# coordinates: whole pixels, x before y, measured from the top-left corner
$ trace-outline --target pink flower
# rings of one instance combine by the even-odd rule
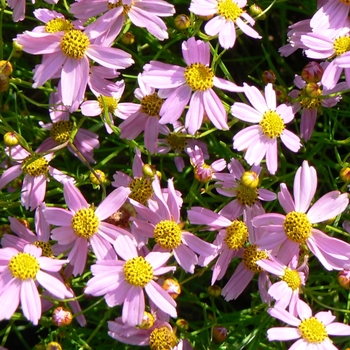
[[[39,153],[30,153],[19,145],[11,148],[9,152],[10,156],[14,159],[16,164],[6,170],[2,175],[0,179],[0,189],[1,189],[13,180],[20,176],[23,172],[25,174],[22,186],[21,197],[21,203],[26,209],[35,210],[44,200],[46,192],[46,187],[48,175],[50,175],[58,181],[62,183],[74,180],[65,174],[49,165],[49,161],[53,158],[53,153],[47,154],[43,156],[40,155],[41,149],[40,145],[37,151]]]
[[[90,36],[82,31],[77,29],[73,29],[67,24],[66,30],[56,31],[55,23],[51,21],[46,25],[47,32],[26,32],[17,36],[17,42],[23,46],[23,51],[36,55],[44,55],[42,62],[35,70],[33,87],[39,87],[60,72],[62,92],[62,100],[64,105],[71,106],[76,103],[82,103],[89,76],[89,66],[91,61],[96,62],[108,68],[117,69],[124,69],[134,63],[130,55],[122,50],[95,44]]]
[[[248,25],[254,26],[255,22],[254,19],[245,11],[241,9],[247,5],[247,0],[192,0],[189,10],[195,14],[201,16],[212,16],[216,14],[218,15],[208,21],[204,28],[207,35],[214,36],[218,35],[220,45],[225,49],[229,49],[234,46],[236,38],[236,29],[235,24],[245,34],[253,38],[261,38],[261,36],[253,29]]]
[[[216,77],[209,66],[210,62],[210,50],[209,43],[191,37],[182,44],[182,51],[187,67],[182,67],[168,64],[156,61],[152,61],[144,66],[143,81],[150,86],[154,88],[167,89],[169,94],[160,111],[161,118],[159,122],[162,124],[173,123],[180,118],[187,104],[190,100],[189,108],[186,115],[185,126],[190,134],[194,134],[201,127],[205,113],[217,129],[228,129],[227,120],[227,113],[223,104],[212,88],[214,86],[220,89],[237,92],[243,91],[243,88],[237,86],[233,83]]]
[[[220,214],[234,220],[243,214],[249,218],[257,215],[262,211],[262,206],[259,200],[270,201],[276,199],[276,194],[269,190],[261,188],[258,188],[259,182],[259,177],[262,167],[254,164],[249,171],[245,171],[241,163],[233,157],[228,165],[229,174],[225,173],[220,173],[216,174],[216,191],[224,196],[236,198],[223,207],[220,211]]]
[[[254,125],[246,128],[235,135],[233,139],[233,148],[239,151],[246,150],[245,157],[246,161],[251,165],[258,165],[266,155],[266,162],[268,171],[273,175],[277,171],[278,165],[277,140],[279,137],[288,149],[296,153],[301,146],[300,139],[293,133],[285,129],[285,125],[291,122],[294,118],[292,107],[282,104],[276,107],[276,94],[271,83],[265,87],[265,96],[255,87],[244,84],[245,93],[249,101],[253,106],[252,108],[244,103],[236,102],[231,108],[232,115],[245,122],[258,123],[258,125]]]
[[[114,1],[82,0],[72,4],[70,10],[77,18],[87,20],[100,14],[103,13],[98,19],[87,27],[87,31],[93,38],[97,38],[100,43],[105,46],[111,45],[120,32],[127,18],[129,18],[133,24],[139,27],[144,28],[150,33],[160,40],[168,39],[167,27],[164,22],[158,17],[167,17],[172,16],[175,12],[174,6],[162,0],[132,0]]]
[[[112,259],[98,260],[91,268],[94,277],[88,281],[85,293],[97,296],[104,295],[108,306],[123,305],[122,316],[122,322],[134,326],[140,325],[144,316],[145,306],[145,301],[144,290],[154,304],[172,317],[177,317],[176,304],[166,291],[153,280],[157,276],[164,274],[170,271],[174,271],[176,267],[166,267],[164,265],[170,257],[170,253],[158,252],[150,252],[145,257],[139,256],[134,243],[129,237],[120,235],[115,241],[114,248],[118,255],[122,260]]]
[[[168,192],[162,192],[157,177],[152,183],[155,196],[155,202],[148,208],[137,202],[131,201],[135,208],[138,214],[138,218],[133,219],[132,232],[137,235],[144,236],[148,238],[154,238],[156,243],[154,250],[160,251],[173,252],[175,258],[178,263],[186,272],[193,273],[195,266],[198,262],[198,258],[195,252],[204,256],[209,256],[215,252],[216,246],[203,241],[192,233],[181,230],[182,224],[180,220],[180,210],[179,199],[174,187],[172,180],[168,180]]]
[[[311,251],[320,261],[327,270],[339,270],[350,266],[350,245],[338,239],[329,236],[317,229],[313,228],[313,224],[325,221],[338,215],[345,210],[349,202],[347,193],[342,194],[338,191],[333,191],[326,194],[318,200],[309,208],[312,200],[316,191],[317,181],[317,177],[316,170],[308,165],[308,161],[304,161],[302,165],[297,171],[294,180],[294,201],[284,182],[280,186],[281,190],[278,194],[278,198],[280,203],[287,215],[271,213],[255,217],[252,221],[253,225],[260,228],[263,232],[263,237],[256,242],[263,249],[271,249],[279,247],[277,258],[283,262],[288,263],[294,255],[298,255],[300,244],[306,244]]]
[[[56,278],[53,274],[61,270],[63,264],[68,262],[65,260],[58,260],[49,258],[41,255],[42,249],[33,245],[26,245],[22,253],[11,247],[0,249],[0,302],[2,306],[0,309],[0,320],[11,318],[20,303],[21,303],[23,315],[35,325],[37,325],[42,313],[40,297],[37,287],[38,283],[58,299],[71,298],[73,295],[60,280]]]
[[[326,350],[337,350],[338,348],[333,345],[328,335],[346,336],[350,336],[350,326],[337,322],[333,322],[335,318],[330,311],[324,312],[326,311],[319,312],[313,316],[311,308],[306,303],[301,301],[298,305],[297,312],[298,310],[299,319],[285,310],[277,307],[268,310],[270,315],[294,327],[278,327],[270,328],[267,332],[267,334],[269,341],[286,341],[298,339],[288,350]]]
[[[89,242],[98,260],[114,255],[112,245],[117,236],[125,234],[129,236],[129,232],[103,221],[106,219],[122,206],[131,190],[122,187],[111,192],[100,204],[96,209],[89,205],[81,193],[71,182],[67,182],[64,186],[64,197],[69,210],[52,207],[47,207],[44,211],[44,215],[48,223],[58,226],[52,230],[52,239],[56,240],[58,244],[66,247],[66,250],[70,250],[68,257],[70,264],[74,266],[73,275],[81,274],[84,270],[87,257]]]

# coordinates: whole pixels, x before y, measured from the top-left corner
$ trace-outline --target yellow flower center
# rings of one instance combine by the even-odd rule
[[[193,91],[197,91],[198,90],[203,91],[213,87],[213,82],[214,74],[212,71],[212,69],[200,63],[194,63],[189,66],[187,66],[184,73],[186,81],[186,84],[190,86]]]
[[[226,243],[229,249],[237,250],[243,247],[244,245],[247,241],[249,234],[247,226],[244,222],[238,220],[234,220],[231,224],[231,225],[226,228],[226,235],[224,240]]]
[[[144,96],[141,101],[141,112],[142,112],[150,116],[159,116],[159,113],[161,108],[164,101],[163,99],[159,97],[157,93],[156,92],[152,94]]]
[[[311,343],[320,343],[324,341],[328,336],[325,325],[315,317],[311,317],[302,321],[298,327],[301,333],[302,338],[308,342]]]
[[[53,258],[54,257],[53,252],[51,246],[49,242],[37,241],[33,243],[35,244],[34,245],[41,248],[42,250],[42,256]]]
[[[84,208],[78,210],[74,215],[71,222],[73,230],[77,236],[88,239],[92,236],[98,231],[99,221],[95,213],[93,208]]]
[[[348,36],[343,36],[345,37],[340,37],[334,40],[333,45],[336,56],[339,56],[345,53],[346,52],[350,51],[350,37]]]
[[[268,258],[268,254],[264,251],[261,251],[257,250],[257,245],[251,245],[247,247],[246,247],[243,254],[243,262],[244,264],[247,269],[253,271],[254,273],[258,273],[263,271],[263,269],[255,263],[259,260]]]
[[[21,168],[23,172],[29,175],[34,177],[47,174],[49,165],[48,161],[44,158],[43,157],[35,159],[35,157],[29,156],[23,162]]]
[[[235,22],[238,17],[240,17],[243,12],[243,11],[236,3],[231,0],[218,0],[218,9],[217,14],[222,16],[227,20],[229,20]]]
[[[236,189],[236,197],[240,204],[243,205],[248,205],[250,208],[258,199],[258,189],[256,188],[247,187],[241,184]]]
[[[87,35],[79,30],[74,30],[69,31],[65,33],[61,40],[60,45],[62,51],[66,56],[77,59],[81,59],[85,56],[85,52],[90,44],[89,37],[88,39]]]
[[[40,269],[40,266],[38,261],[33,255],[26,253],[21,252],[11,258],[9,262],[8,267],[14,278],[18,278],[22,280],[33,279],[35,280],[37,274]]]
[[[143,257],[137,257],[127,260],[124,266],[124,276],[126,281],[133,286],[144,287],[153,279],[153,269],[150,263],[146,261]]]
[[[259,123],[262,129],[264,135],[270,138],[271,139],[273,139],[280,136],[283,131],[285,127],[284,121],[283,120],[278,113],[274,111],[268,110],[268,111],[264,113],[262,120]]]
[[[174,348],[177,344],[178,343],[177,339],[175,335],[168,327],[164,326],[164,327],[154,329],[151,333],[150,336],[150,346],[151,350],[170,350]]]
[[[142,204],[145,204],[150,197],[152,196],[153,192],[152,184],[150,179],[140,178],[136,178],[128,185],[131,190],[129,197],[130,198],[135,200]]]
[[[307,239],[311,234],[311,230],[312,226],[306,214],[299,212],[292,211],[287,214],[285,219],[283,225],[284,230],[289,239],[300,244],[304,244]]]
[[[301,283],[301,279],[299,273],[295,270],[293,270],[287,267],[284,272],[284,274],[281,279],[285,282],[287,283],[287,284],[293,291],[298,289],[300,287]]]
[[[55,18],[46,23],[45,27],[45,31],[49,33],[53,33],[61,31],[65,31],[66,32],[74,29],[74,27],[72,23],[70,21],[63,18]]]
[[[74,124],[70,121],[60,121],[53,124],[51,129],[50,131],[50,135],[53,140],[60,144],[64,143],[64,142],[68,141],[72,131],[73,125]]]
[[[162,247],[166,249],[174,249],[178,247],[181,243],[181,230],[179,226],[174,222],[169,220],[163,220],[158,223],[155,227],[154,232],[154,237],[156,242]]]
[[[119,1],[115,3],[111,3],[108,1],[107,0],[108,5],[108,9],[110,10],[117,7],[123,7],[123,14],[126,15],[127,15],[130,10],[134,5],[134,1],[133,0],[130,6],[126,5],[124,5],[122,0],[119,0]]]
[[[166,140],[171,149],[177,151],[183,151],[187,144],[187,140],[184,134],[175,132],[171,132],[173,133],[169,133],[166,137]]]
[[[108,112],[113,114],[117,108],[118,106],[118,102],[115,98],[108,96],[104,96],[100,95],[97,99],[99,103],[99,105],[103,113],[107,110]]]

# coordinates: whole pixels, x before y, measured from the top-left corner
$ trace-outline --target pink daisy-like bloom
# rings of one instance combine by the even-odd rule
[[[269,259],[263,259],[256,262],[258,266],[262,267],[266,271],[279,277],[281,281],[276,282],[269,288],[268,292],[276,301],[274,306],[283,309],[289,308],[289,312],[295,316],[297,316],[297,305],[300,301],[299,296],[301,289],[305,284],[306,277],[304,271],[309,269],[303,264],[297,269],[298,257],[294,256],[287,266],[272,256],[269,256]]]
[[[240,162],[233,157],[228,165],[229,174],[225,173],[220,173],[216,174],[216,191],[224,196],[236,198],[223,207],[219,213],[233,220],[244,214],[247,218],[255,216],[262,212],[262,206],[259,200],[270,201],[276,199],[276,194],[269,190],[261,188],[258,188],[259,181],[259,177],[262,167],[254,164],[249,171],[246,171]]]
[[[64,186],[64,197],[69,210],[52,207],[47,207],[44,211],[44,215],[48,223],[52,225],[59,226],[52,230],[52,239],[57,241],[59,245],[63,245],[67,250],[70,249],[68,257],[70,264],[74,266],[73,273],[74,276],[83,273],[87,258],[89,244],[91,244],[92,249],[98,259],[108,258],[113,252],[112,244],[119,235],[130,235],[128,232],[107,222],[103,222],[123,205],[130,192],[129,188],[120,187],[109,194],[100,204],[96,209],[88,204],[81,192],[71,182],[67,182]]]
[[[285,125],[289,123],[294,119],[293,107],[282,104],[276,107],[276,93],[273,89],[273,86],[270,82],[265,88],[265,96],[255,87],[244,84],[245,93],[252,107],[244,103],[236,102],[231,108],[232,115],[245,122],[258,123],[258,125],[254,125],[246,128],[237,133],[233,139],[233,148],[239,151],[247,150],[244,156],[249,165],[258,165],[266,155],[266,162],[268,171],[273,175],[277,171],[278,165],[277,139],[280,138],[287,148],[293,152],[297,152],[301,146],[300,140],[296,135],[285,128]]]
[[[16,41],[23,46],[23,51],[36,55],[43,55],[42,63],[36,67],[34,75],[34,82],[33,87],[39,87],[60,72],[60,82],[62,89],[62,100],[64,105],[69,106],[83,101],[84,96],[89,76],[89,70],[90,61],[94,61],[105,67],[115,69],[123,69],[133,64],[134,62],[130,55],[122,50],[95,44],[89,35],[78,29],[74,29],[71,23],[61,23],[62,19],[58,18],[46,24],[46,32],[31,32],[27,31],[17,36]]]
[[[268,341],[286,341],[299,339],[288,349],[290,350],[337,350],[330,338],[329,335],[341,336],[350,336],[350,326],[337,322],[333,322],[335,318],[330,311],[321,311],[312,316],[312,310],[305,302],[299,301],[297,309],[299,318],[296,317],[282,308],[270,308],[267,312],[272,316],[294,327],[276,327],[270,328],[267,332]]]
[[[28,210],[35,210],[44,200],[46,192],[46,186],[49,174],[57,181],[63,183],[74,180],[48,164],[55,154],[51,153],[40,157],[41,145],[37,150],[38,153],[30,153],[19,145],[12,147],[9,151],[9,155],[14,159],[16,164],[5,170],[0,179],[0,190],[23,173],[25,174],[22,185],[21,196],[21,204]]]
[[[150,252],[144,257],[139,255],[133,240],[126,236],[121,236],[117,237],[114,243],[114,247],[119,257],[124,260],[110,259],[98,260],[91,268],[94,277],[88,281],[85,293],[95,296],[104,295],[106,302],[109,307],[113,307],[117,305],[123,305],[122,316],[122,322],[134,326],[141,325],[144,316],[145,308],[145,298],[144,291],[158,308],[173,317],[177,317],[176,307],[176,303],[165,290],[154,281],[155,277],[177,269],[173,266],[163,266],[172,254],[164,252]]]
[[[187,147],[187,152],[190,158],[190,161],[194,169],[195,176],[197,180],[204,183],[209,181],[213,179],[217,179],[218,173],[223,170],[226,166],[226,162],[223,158],[215,161],[210,165],[206,164],[203,152],[201,148],[196,145],[195,144],[194,149]]]
[[[129,115],[127,119],[119,125],[121,131],[120,136],[121,138],[125,138],[129,140],[134,140],[143,130],[144,134],[144,141],[146,149],[150,151],[153,155],[156,151],[159,133],[166,134],[169,130],[167,126],[159,124],[159,113],[164,100],[159,92],[157,93],[154,88],[151,87],[144,83],[142,75],[138,74],[138,80],[139,88],[136,89],[134,93],[136,98],[140,101],[140,105],[133,105],[138,109],[131,115]]]
[[[295,75],[294,85],[301,90],[294,89],[289,94],[289,96],[296,100],[293,104],[293,110],[295,114],[301,109],[300,135],[305,141],[309,140],[313,131],[318,113],[322,113],[322,107],[329,108],[333,107],[340,101],[341,97],[340,95],[326,98],[322,98],[322,97],[346,90],[347,88],[347,83],[343,82],[338,84],[332,89],[323,88],[321,82],[317,81],[305,81],[300,75]],[[309,64],[319,65],[322,71],[329,65],[329,61],[320,65],[315,62],[310,62]],[[323,74],[321,74],[320,81],[321,79]]]
[[[287,215],[272,213],[266,214],[253,218],[252,222],[255,227],[259,227],[263,233],[262,238],[259,239],[257,243],[262,249],[272,249],[278,247],[280,248],[276,257],[282,262],[287,263],[292,259],[294,255],[298,256],[299,252],[299,248],[301,244],[306,244],[310,250],[319,260],[327,270],[340,270],[350,266],[350,245],[338,239],[329,236],[317,229],[313,228],[313,224],[319,223],[335,217],[341,213],[347,208],[349,201],[347,193],[342,194],[338,191],[333,191],[326,194],[319,199],[309,208],[312,200],[316,191],[317,181],[317,176],[315,168],[309,166],[307,161],[304,161],[302,165],[297,171],[295,175],[293,188],[294,192],[294,201],[284,182],[280,186],[280,190],[278,197],[280,204]]]
[[[42,151],[53,149],[60,145],[67,144],[68,149],[75,155],[79,157],[69,143],[70,138],[73,130],[73,123],[70,119],[70,114],[68,108],[62,105],[62,101],[58,92],[50,94],[50,116],[52,123],[45,124],[42,122],[39,123],[43,128],[50,131],[50,137],[43,141],[41,147]],[[74,137],[73,145],[88,162],[96,163],[93,157],[93,150],[100,147],[97,134],[87,129],[79,128]]]
[[[43,287],[58,299],[71,298],[73,295],[60,280],[53,275],[61,269],[63,264],[67,264],[67,260],[58,260],[47,257],[41,255],[42,249],[28,244],[22,252],[10,247],[0,249],[0,302],[2,306],[0,309],[0,320],[11,318],[20,303],[21,303],[23,315],[35,325],[37,325],[42,313],[40,297],[37,287],[39,283]]]
[[[220,89],[236,92],[240,92],[244,90],[233,83],[215,76],[212,70],[209,66],[210,62],[210,47],[208,42],[203,42],[192,37],[182,43],[182,52],[187,67],[181,67],[156,61],[152,61],[144,66],[143,81],[151,87],[161,89],[171,89],[170,93],[160,109],[160,124],[173,123],[180,118],[187,104],[190,100],[189,108],[186,114],[185,123],[185,127],[190,134],[195,134],[202,124],[205,114],[217,129],[228,129],[227,120],[227,112],[222,102],[213,90],[214,86]]]
[[[90,100],[84,101],[81,105],[81,111],[84,116],[93,117],[100,114],[105,124],[106,129],[109,134],[113,133],[112,125],[114,125],[114,116],[121,117],[119,118],[125,119],[132,115],[139,107],[133,103],[119,103],[125,88],[125,84],[123,80],[115,83],[115,92],[110,92],[109,96],[105,96],[100,94],[93,91],[98,100]]]
[[[127,18],[129,18],[133,24],[139,27],[144,28],[158,39],[163,40],[168,38],[167,28],[164,22],[158,17],[167,17],[172,16],[175,12],[174,6],[162,0],[124,0],[120,1],[110,0],[81,0],[72,4],[70,10],[77,18],[85,20],[95,17],[103,13],[99,18],[87,27],[86,32],[105,46],[111,45],[120,32]]]
[[[140,236],[145,236],[149,238],[154,238],[156,243],[154,250],[160,251],[173,252],[175,258],[178,263],[186,272],[193,273],[198,262],[198,258],[195,252],[205,257],[213,254],[216,250],[216,246],[206,242],[189,232],[181,230],[183,224],[180,222],[180,208],[178,196],[175,190],[172,180],[168,180],[168,192],[162,192],[158,178],[152,182],[155,198],[155,202],[149,208],[135,201],[131,200],[138,214],[137,218],[133,219],[132,232]]]
[[[253,26],[255,23],[254,19],[245,11],[243,9],[247,4],[247,0],[192,0],[189,10],[195,14],[201,16],[212,16],[216,14],[218,15],[208,21],[204,28],[207,35],[212,36],[218,35],[220,45],[225,49],[229,49],[234,46],[236,39],[236,29],[235,25],[244,33],[249,36],[256,39],[262,37],[253,29],[249,25]]]

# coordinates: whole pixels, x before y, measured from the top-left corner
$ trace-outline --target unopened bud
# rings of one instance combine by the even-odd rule
[[[72,321],[73,317],[71,311],[68,309],[61,307],[57,307],[53,312],[52,320],[55,325],[61,327],[69,325]]]
[[[92,171],[90,174],[89,178],[92,183],[96,185],[99,185],[106,182],[106,176],[104,172],[100,170],[94,170],[94,174]],[[97,174],[97,178],[96,176]]]
[[[22,56],[23,50],[23,46],[20,44],[15,40],[13,40],[13,57],[14,57],[18,58]]]
[[[322,67],[318,62],[312,61],[307,64],[303,69],[301,73],[301,77],[305,82],[310,83],[316,83],[320,81],[321,81],[323,74],[324,71]]]
[[[210,14],[212,15],[205,15],[207,16],[201,15],[203,16],[199,15],[198,14],[198,18],[199,18],[204,21],[208,21],[214,17],[214,14]]]
[[[145,164],[142,169],[142,171],[145,177],[149,178],[153,178],[156,174],[161,180],[161,174],[160,172],[156,170],[155,166],[153,166],[149,164]]]
[[[345,167],[341,169],[339,175],[341,180],[346,183],[349,182],[350,182],[350,167]]]
[[[214,326],[213,329],[213,338],[215,342],[220,343],[224,342],[227,338],[228,334],[228,329],[222,326]]]
[[[18,145],[19,141],[18,135],[14,132],[7,132],[3,137],[5,145],[9,147],[13,147],[17,145]]]
[[[135,40],[135,36],[130,32],[128,32],[124,34],[121,38],[122,43],[124,43],[126,45],[131,45],[133,44]]]
[[[1,239],[3,235],[6,234],[12,234],[12,232],[11,228],[9,224],[2,224],[4,225],[0,225],[0,237]]]
[[[107,218],[106,222],[122,228],[129,229],[130,227],[130,217],[135,217],[136,215],[136,211],[134,207],[128,202],[127,202],[123,204],[121,208],[114,213],[109,217]]]
[[[138,327],[138,328],[145,329],[149,329],[154,326],[155,319],[154,315],[151,314],[151,313],[144,311],[144,315],[142,321],[142,322]]]
[[[28,221],[29,220],[27,220],[23,218],[18,218],[17,220],[24,226],[28,229],[30,229],[30,225]]]
[[[8,77],[12,74],[13,70],[12,64],[9,62],[5,60],[1,60],[0,63],[0,73],[2,73],[6,75]]]
[[[10,86],[10,78],[4,74],[2,73],[0,73],[0,92],[4,92],[8,90]]]
[[[318,98],[322,93],[322,91],[317,83],[315,83],[311,82],[306,85],[304,89],[305,89],[305,93],[306,93],[308,97],[313,98]]]
[[[62,348],[60,344],[56,342],[51,342],[46,346],[46,350],[62,350]]]
[[[348,270],[343,270],[338,273],[338,282],[341,287],[347,290],[350,290],[350,271]]]
[[[213,285],[208,287],[208,294],[213,297],[219,297],[221,294],[222,290],[219,286],[215,285]]]
[[[261,15],[263,11],[258,5],[254,4],[249,7],[249,11],[250,15],[254,17],[258,17],[258,19],[262,20],[266,19],[266,15],[265,14]]]
[[[162,287],[173,299],[176,299],[181,293],[181,287],[179,283],[175,280],[170,278],[164,281]]]
[[[183,330],[188,330],[189,328],[189,322],[187,320],[183,319],[177,319],[176,324],[177,327]]]
[[[241,179],[241,184],[246,187],[249,188],[257,188],[259,184],[259,175],[252,171],[247,171],[243,173]]]
[[[274,87],[276,94],[277,99],[279,102],[283,102],[283,103],[288,101],[289,100],[288,91],[284,86],[278,85],[274,85]]]
[[[262,73],[262,79],[265,84],[271,83],[274,84],[276,80],[276,76],[274,72],[271,70],[267,70]]]
[[[175,17],[174,22],[175,27],[180,30],[184,30],[189,28],[191,24],[190,20],[188,16],[184,14],[180,14]]]

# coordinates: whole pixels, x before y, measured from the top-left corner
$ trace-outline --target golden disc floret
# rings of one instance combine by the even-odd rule
[[[130,284],[134,286],[141,287],[145,287],[153,278],[154,274],[153,269],[150,263],[140,256],[127,260],[124,266],[124,277],[126,281]]]
[[[163,220],[158,223],[155,227],[154,232],[154,237],[156,242],[162,247],[166,249],[174,249],[178,247],[181,243],[181,230],[178,224],[172,221],[168,220]]]

